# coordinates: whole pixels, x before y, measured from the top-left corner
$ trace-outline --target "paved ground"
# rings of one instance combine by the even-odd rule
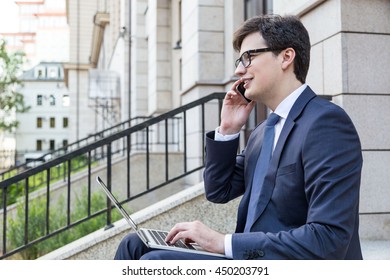
[[[390,260],[390,240],[386,241],[363,240],[362,240],[361,241],[362,250],[363,254],[363,258],[367,260]]]

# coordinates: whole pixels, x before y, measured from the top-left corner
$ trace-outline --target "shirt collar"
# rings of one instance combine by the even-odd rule
[[[277,107],[274,112],[275,113],[281,117],[281,118],[286,119],[291,109],[295,102],[303,91],[306,89],[307,85],[308,84],[304,84],[298,88],[286,97]]]

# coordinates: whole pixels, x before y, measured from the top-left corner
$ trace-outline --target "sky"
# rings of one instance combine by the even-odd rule
[[[17,20],[18,10],[14,0],[0,0],[0,32],[17,32],[18,30],[18,22]]]

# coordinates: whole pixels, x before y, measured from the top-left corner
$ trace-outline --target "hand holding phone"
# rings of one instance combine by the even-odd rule
[[[245,97],[245,90],[244,83],[240,83],[236,88],[239,93],[243,96],[248,103],[252,101],[251,100]]]
[[[230,89],[226,94],[223,103],[221,113],[221,121],[219,129],[219,133],[226,135],[232,135],[238,133],[247,122],[252,110],[253,110],[256,105],[256,102],[250,100],[244,96],[245,92],[244,84],[242,78],[234,82]],[[246,99],[248,103],[244,102],[242,96]]]

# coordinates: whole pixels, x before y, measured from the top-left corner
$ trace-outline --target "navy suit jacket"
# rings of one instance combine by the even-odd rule
[[[206,134],[206,157],[204,175],[205,190],[207,199],[217,203],[224,203],[243,195],[238,210],[236,231],[232,237],[233,259],[362,259],[358,230],[359,224],[359,197],[362,163],[362,157],[360,141],[354,125],[344,110],[332,103],[316,95],[308,86],[295,102],[287,118],[277,143],[264,181],[256,211],[257,218],[249,233],[243,233],[245,225],[253,177],[257,160],[262,146],[264,122],[256,127],[249,139],[244,151],[237,155],[239,139],[225,142],[214,141],[214,131]]]

